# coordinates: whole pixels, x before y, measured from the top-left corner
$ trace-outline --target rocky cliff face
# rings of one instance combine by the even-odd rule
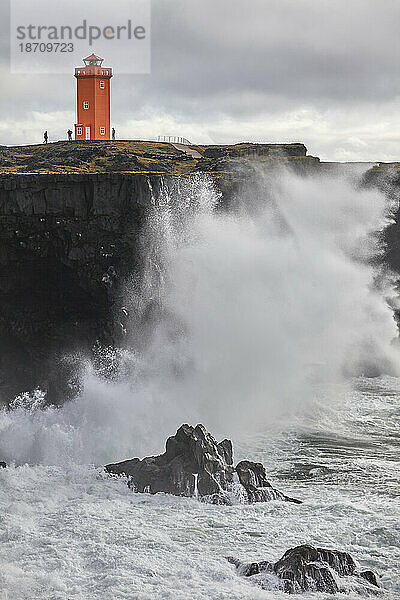
[[[59,357],[78,352],[89,352],[97,341],[103,345],[119,345],[127,315],[123,309],[123,285],[127,277],[140,272],[141,264],[140,234],[150,210],[154,210],[159,191],[166,182],[201,172],[212,178],[222,195],[222,208],[234,207],[237,194],[248,201],[249,209],[258,191],[257,185],[252,186],[252,195],[247,199],[248,183],[260,167],[266,174],[272,173],[284,163],[299,173],[311,174],[325,169],[318,159],[307,155],[305,145],[241,144],[230,146],[195,146],[201,158],[193,159],[170,145],[147,142],[57,143],[44,147],[0,148],[0,401],[6,402],[17,394],[39,386],[48,391],[48,402],[56,402],[69,392],[68,381],[73,368]],[[398,221],[387,231],[388,262],[400,272]]]
[[[121,332],[121,283],[127,275],[139,268],[140,260],[138,241],[145,214],[152,205],[152,189],[156,193],[161,181],[158,175],[104,173],[87,175],[35,175],[1,176],[0,181],[0,237],[1,241],[0,268],[0,390],[4,401],[17,393],[39,385],[49,389],[52,401],[66,392],[61,386],[60,367],[53,371],[54,357],[65,353],[91,348],[97,339],[104,344],[116,343]]]
[[[364,177],[364,185],[369,187],[373,186],[378,188],[385,194],[389,201],[390,205],[390,221],[388,225],[382,233],[382,240],[384,247],[384,253],[382,257],[383,265],[389,269],[393,273],[397,279],[396,287],[400,296],[400,163],[380,163],[368,170]],[[400,328],[400,312],[398,305],[393,307],[394,313],[398,327]]]
[[[232,202],[245,181],[254,174],[254,166],[262,162],[264,170],[274,171],[284,160],[299,172],[314,170],[319,164],[319,159],[308,156],[303,144],[241,144],[230,146],[196,147],[196,159],[170,144],[137,141],[59,143],[0,149],[0,382],[0,401],[6,402],[18,394],[38,386],[48,391],[48,402],[57,402],[68,395],[73,365],[59,359],[67,354],[90,352],[97,341],[102,345],[118,345],[127,318],[123,307],[122,289],[125,279],[140,271],[141,255],[139,246],[140,234],[147,215],[154,207],[160,186],[177,176],[186,177],[196,173],[207,173],[221,190],[225,206]]]

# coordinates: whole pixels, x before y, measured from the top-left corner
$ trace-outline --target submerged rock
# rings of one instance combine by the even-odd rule
[[[289,550],[275,563],[264,561],[249,563],[244,563],[232,557],[227,557],[228,561],[235,565],[239,574],[248,577],[253,577],[260,586],[271,588],[271,575],[277,578],[279,588],[288,593],[298,593],[308,591],[320,591],[332,594],[340,591],[344,591],[345,587],[340,578],[350,577],[355,579],[362,578],[374,587],[379,587],[378,578],[372,571],[357,572],[356,563],[350,554],[341,551],[318,548],[308,545],[302,545]]]
[[[7,466],[6,462],[2,461],[0,461],[0,468],[6,468]]]
[[[262,502],[275,499],[299,503],[301,502],[288,497],[272,487],[266,479],[265,469],[262,464],[249,461],[242,461],[234,468],[233,463],[233,450],[231,441],[226,439],[218,443],[202,424],[195,427],[183,424],[174,435],[167,439],[165,453],[159,456],[147,457],[141,460],[136,458],[108,465],[104,468],[111,474],[124,475],[128,477],[130,486],[136,491],[153,493],[163,492],[181,496],[196,497],[218,504],[222,504]]]

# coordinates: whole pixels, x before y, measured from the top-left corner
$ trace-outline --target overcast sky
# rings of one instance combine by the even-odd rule
[[[154,139],[160,134],[182,135],[195,143],[235,143],[241,141],[272,142],[304,141],[310,153],[326,160],[400,160],[400,0],[215,0],[152,0],[152,67],[149,75],[118,75],[118,64],[113,64],[115,75],[112,81],[112,122],[120,139]],[[67,75],[11,75],[9,65],[7,0],[1,0],[0,117],[0,144],[34,143],[41,142],[43,130],[48,129],[51,141],[62,138],[75,121],[75,78]]]

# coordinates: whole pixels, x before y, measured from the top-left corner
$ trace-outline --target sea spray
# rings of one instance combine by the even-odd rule
[[[126,345],[118,359],[128,365],[112,382],[87,363],[82,394],[59,408],[20,405],[0,416],[0,451],[3,458],[21,463],[63,464],[70,462],[102,464],[127,457],[161,451],[165,437],[184,421],[203,424],[222,436],[234,436],[261,429],[283,418],[290,426],[290,418],[305,411],[316,398],[309,373],[326,383],[343,381],[343,368],[352,373],[355,368],[397,368],[397,357],[391,343],[397,332],[385,295],[373,287],[375,268],[370,259],[381,252],[374,233],[384,227],[387,207],[385,197],[377,191],[361,189],[342,176],[303,178],[284,171],[273,178],[258,173],[254,195],[250,186],[236,200],[234,210],[217,210],[221,199],[211,180],[201,176],[164,183],[159,196],[154,197],[142,241],[143,272],[127,286],[126,304],[131,320],[127,330]]]

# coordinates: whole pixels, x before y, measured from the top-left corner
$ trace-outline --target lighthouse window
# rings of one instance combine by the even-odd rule
[[[105,88],[105,83],[104,81],[100,81],[100,88],[103,89]]]
[[[100,127],[100,133],[101,135],[105,135],[105,127]]]
[[[83,108],[85,109],[89,109],[89,103],[88,101],[84,101],[83,104]]]
[[[82,129],[81,127],[77,127],[76,132],[77,136],[83,135],[82,134]]]

